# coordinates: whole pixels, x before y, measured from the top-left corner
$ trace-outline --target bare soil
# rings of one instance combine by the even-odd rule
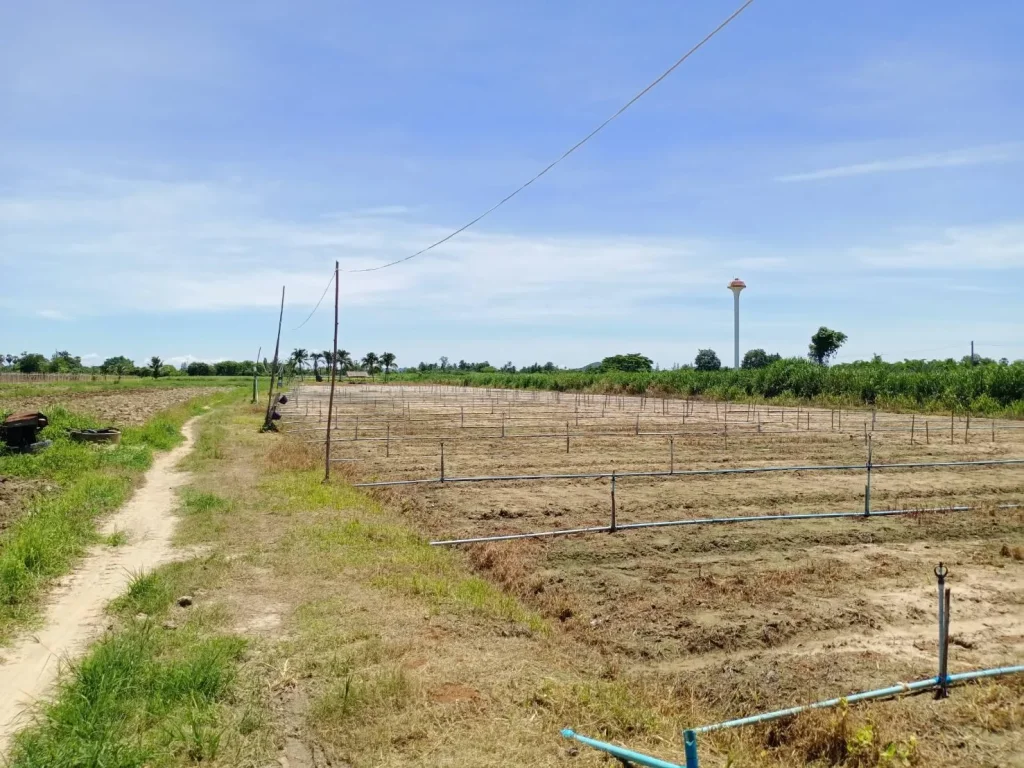
[[[52,491],[56,485],[52,482],[47,480],[6,477],[0,476],[0,533],[20,515],[29,499],[37,494]]]
[[[471,545],[463,549],[473,567],[518,595],[616,665],[662,680],[699,681],[727,717],[935,675],[937,647],[937,592],[933,569],[940,561],[948,565],[952,604],[950,667],[952,672],[1021,663],[1024,658],[1024,562],[1011,556],[1024,545],[1024,509],[1000,506],[1024,502],[1024,466],[1006,465],[923,469],[876,469],[872,474],[872,510],[970,505],[973,510],[868,518],[691,526]],[[920,416],[911,416],[854,411],[831,411],[628,398],[405,387],[341,388],[333,457],[356,460],[335,465],[355,481],[439,477],[442,440],[446,477],[500,474],[616,472],[729,467],[865,464],[870,435],[873,464],[1024,458],[1024,430],[1015,422]],[[609,525],[611,485],[606,478],[544,481],[411,486],[375,491],[431,539],[461,538]],[[860,470],[617,479],[617,523],[811,512],[863,511],[866,473]],[[285,427],[298,439],[323,439],[327,390],[305,386],[287,407]],[[1024,723],[992,737],[977,733],[979,750],[966,761],[978,765],[1018,765],[1024,750]],[[917,727],[928,730],[923,705]],[[1019,687],[1015,711],[1024,710]]]
[[[73,411],[91,415],[105,425],[120,426],[130,426],[141,425],[156,413],[197,397],[222,391],[215,387],[185,387],[161,389],[152,388],[114,392],[97,391],[85,392],[65,392],[49,395],[22,397],[13,397],[0,393],[0,410],[33,411],[37,410],[45,412],[47,408],[58,405]]]

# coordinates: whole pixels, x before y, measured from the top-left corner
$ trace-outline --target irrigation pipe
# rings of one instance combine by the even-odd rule
[[[938,676],[909,683],[901,683],[884,688],[856,693],[843,697],[830,699],[809,704],[689,729],[698,735],[728,728],[772,721],[796,715],[809,710],[835,707],[843,702],[852,703],[873,699],[893,697],[903,693],[919,692],[940,686],[942,681]],[[972,681],[979,679],[1004,675],[1024,673],[1024,665],[1017,665],[946,675],[947,684]]]
[[[842,464],[838,465],[805,465],[663,471],[611,472],[552,474],[473,476],[381,481],[352,484],[362,488],[451,483],[470,483],[516,481],[537,481],[611,478],[613,474],[618,478],[629,477],[675,477],[746,474],[780,472],[866,470],[869,464]],[[954,462],[908,462],[881,464],[870,463],[871,470],[892,469],[1010,465],[1024,464],[1024,459],[1003,459]]]
[[[626,765],[634,764],[652,768],[699,768],[699,759],[697,751],[697,735],[725,729],[773,721],[794,716],[809,710],[831,708],[840,705],[927,691],[941,686],[943,682],[940,676],[907,683],[900,683],[884,688],[866,691],[804,705],[684,730],[682,734],[686,760],[684,764],[672,763],[622,747],[580,735],[567,728],[562,730],[561,735],[615,757]],[[1018,665],[946,675],[945,684],[963,683],[998,676],[1024,673],[1024,665]]]
[[[570,729],[566,728],[561,733],[563,737],[568,738],[606,753],[618,759],[624,765],[628,766],[632,764],[653,768],[687,768],[691,761],[684,765],[669,762],[625,748],[596,740],[576,733]]]
[[[872,511],[867,517],[863,512],[800,513],[777,515],[761,515],[720,518],[699,518],[680,520],[617,524],[614,531],[669,527],[692,526],[779,521],[792,521],[809,520],[897,516],[914,514],[958,512],[980,509],[982,505],[963,505],[957,506]],[[430,541],[430,546],[447,546],[552,537],[578,534],[601,533],[613,533],[611,526],[592,527],[455,539]],[[1023,505],[1015,503],[997,504],[996,509],[1016,509]]]

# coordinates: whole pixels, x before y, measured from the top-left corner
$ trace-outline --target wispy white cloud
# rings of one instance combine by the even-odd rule
[[[786,183],[804,182],[878,174],[1016,162],[1024,158],[1024,144],[1015,142],[954,150],[943,152],[913,155],[831,167],[805,172],[776,176],[775,181]]]
[[[930,238],[921,238],[887,247],[855,248],[851,252],[862,264],[880,268],[936,270],[1018,269],[1024,267],[1024,223],[1014,222],[985,227],[949,228]]]
[[[59,310],[51,309],[41,309],[36,312],[37,316],[48,320],[61,321],[70,319],[69,317]]]

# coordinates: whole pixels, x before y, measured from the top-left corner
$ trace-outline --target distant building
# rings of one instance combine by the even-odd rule
[[[371,378],[367,371],[360,370],[349,370],[345,372],[346,378],[355,379],[360,379]]]

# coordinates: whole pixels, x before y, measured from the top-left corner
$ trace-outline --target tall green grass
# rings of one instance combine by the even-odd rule
[[[1024,417],[1024,363],[971,365],[952,361],[858,362],[825,367],[799,359],[786,359],[761,369],[706,371],[686,369],[640,373],[568,371],[529,374],[456,372],[403,373],[393,376],[393,381],[442,383],[469,386],[609,393],[704,397],[733,400],[807,401],[836,406],[869,406],[897,410],[970,410],[978,414]]]
[[[112,610],[123,619],[123,630],[104,637],[83,659],[64,671],[53,701],[38,709],[35,722],[16,737],[9,762],[12,768],[77,768],[85,766],[120,768],[209,762],[221,756],[224,727],[218,707],[231,693],[244,640],[205,632],[199,615],[173,632],[160,628],[153,619],[135,620],[129,618],[141,609],[156,618],[169,610],[176,585],[170,575],[159,572],[135,577],[126,594],[112,605]]]
[[[97,426],[93,420],[58,407],[47,409],[50,424],[41,435],[54,441],[51,447],[37,454],[0,454],[0,475],[52,481],[56,487],[29,500],[21,515],[0,536],[0,642],[36,614],[39,599],[50,580],[69,571],[88,546],[98,540],[95,523],[98,518],[115,510],[127,499],[141,476],[152,464],[154,451],[171,449],[182,440],[181,426],[189,417],[203,412],[205,404],[238,397],[238,390],[193,400],[157,414],[144,425],[125,429],[121,443],[115,447],[72,442],[67,435],[67,428]]]

